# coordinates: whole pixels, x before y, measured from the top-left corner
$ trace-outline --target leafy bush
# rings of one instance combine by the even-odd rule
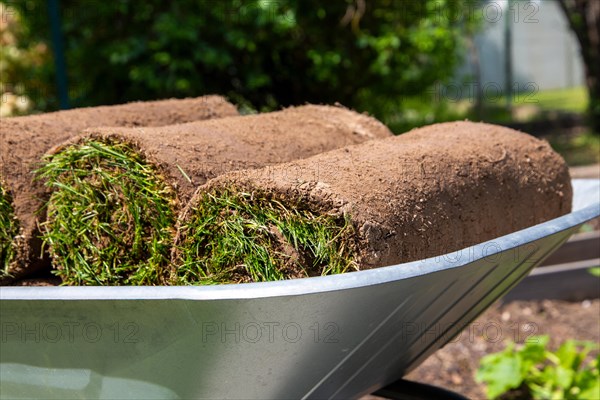
[[[8,116],[23,114],[30,112],[33,105],[30,99],[31,95],[39,91],[40,86],[49,84],[50,74],[43,74],[42,66],[51,62],[47,46],[43,43],[32,39],[30,34],[22,22],[22,16],[7,3],[0,2],[0,118]],[[38,98],[37,106],[43,109],[46,105],[45,101],[39,96],[34,96]]]
[[[565,341],[556,352],[547,351],[548,336],[530,337],[526,344],[517,350],[514,343],[509,343],[503,351],[485,356],[480,360],[480,367],[476,375],[476,381],[486,383],[487,394],[489,398],[496,398],[516,389],[525,389],[525,398],[546,399],[600,399],[600,377],[599,373],[600,355],[586,363],[586,359],[591,350],[599,348],[596,343],[571,340]]]
[[[252,1],[185,0],[175,1],[149,0],[143,2],[131,0],[107,1],[62,0],[60,4],[71,93],[76,106],[119,103],[135,100],[188,96],[209,92],[226,94],[239,104],[256,109],[267,109],[306,102],[331,103],[338,101],[361,110],[369,110],[379,117],[396,110],[399,98],[420,93],[435,82],[451,77],[465,29],[477,24],[475,17],[464,18],[467,9],[474,4],[471,0],[409,0],[320,2],[316,0]],[[31,41],[48,40],[49,21],[44,2],[18,0],[10,3],[21,11]]]

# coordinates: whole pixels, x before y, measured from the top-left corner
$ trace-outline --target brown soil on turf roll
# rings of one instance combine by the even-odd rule
[[[175,193],[174,210],[176,216],[180,209],[180,205],[185,205],[200,185],[217,176],[230,171],[267,166],[311,156],[326,151],[375,139],[392,137],[390,130],[375,119],[339,106],[304,105],[270,113],[233,117],[155,128],[96,128],[88,130],[85,134],[66,142],[52,150],[49,154],[58,154],[74,145],[80,145],[94,141],[109,144],[125,144],[137,154],[142,156],[146,163],[156,168],[156,178],[165,182]],[[123,283],[117,279],[108,278],[111,284]],[[48,220],[47,232],[52,231],[52,220]],[[55,267],[63,269],[59,261],[54,260]],[[95,284],[107,284],[105,280]],[[51,247],[50,252],[56,254]]]
[[[304,105],[275,112],[226,118],[153,128],[118,129],[113,127],[88,129],[86,133],[63,143],[49,152],[55,154],[67,146],[91,139],[128,143],[140,153],[151,163],[159,167],[168,183],[178,192],[178,200],[183,204],[187,203],[198,187],[211,179],[228,172],[244,169],[264,167],[311,156],[334,149],[364,142],[373,139],[388,138],[393,136],[387,127],[375,119],[339,106]]]
[[[3,118],[0,122],[0,175],[12,193],[14,204],[15,214],[20,224],[21,230],[17,246],[19,253],[10,268],[10,273],[17,275],[26,268],[35,270],[47,265],[47,260],[40,259],[41,243],[37,238],[36,225],[40,217],[37,213],[48,194],[43,185],[33,180],[32,171],[36,168],[44,154],[54,146],[80,133],[85,129],[98,126],[122,126],[126,127],[147,126],[160,126],[206,119],[238,115],[236,108],[220,96],[211,95],[196,98],[184,99],[175,99],[147,102],[139,102],[122,105],[85,108],[21,117]],[[9,280],[0,277],[0,284]]]
[[[264,198],[264,194],[290,207],[301,205],[318,215],[343,215],[350,219],[356,234],[348,244],[354,246],[353,257],[358,268],[365,269],[412,261],[447,253],[510,233],[557,217],[570,212],[572,193],[568,169],[563,160],[546,142],[508,128],[488,124],[467,122],[451,122],[424,127],[399,136],[335,150],[309,158],[255,171],[242,171],[226,174],[201,187],[184,212],[180,225],[186,227],[198,214],[199,205],[206,204],[207,194],[216,196],[247,193],[246,198]],[[174,265],[181,264],[180,246],[188,246],[190,233],[180,229],[175,247]],[[267,208],[267,204],[258,204],[259,209]],[[228,210],[223,210],[221,215],[227,215]]]
[[[44,286],[58,286],[61,284],[61,280],[55,276],[50,278],[37,278],[25,279],[14,282],[10,285],[15,286],[33,286],[37,287]]]

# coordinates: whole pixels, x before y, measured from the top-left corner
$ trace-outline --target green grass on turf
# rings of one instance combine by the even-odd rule
[[[150,285],[162,283],[162,276],[169,264],[175,218],[176,196],[162,178],[159,171],[129,145],[113,140],[89,140],[69,146],[56,154],[46,157],[43,166],[37,170],[37,175],[53,191],[47,204],[47,221],[42,224],[42,236],[45,244],[49,249],[56,275],[60,276],[64,284],[77,285]]]
[[[0,183],[0,277],[1,277],[8,273],[8,267],[15,255],[16,251],[14,243],[14,239],[19,230],[19,225],[17,220],[15,217],[12,202],[12,198],[8,190]]]
[[[307,276],[336,274],[357,268],[353,258],[353,229],[348,218],[314,213],[300,203],[291,205],[261,192],[246,193],[230,188],[205,194],[193,210],[187,224],[181,228],[183,240],[178,245],[181,263],[176,270],[175,284],[204,284],[272,281]]]

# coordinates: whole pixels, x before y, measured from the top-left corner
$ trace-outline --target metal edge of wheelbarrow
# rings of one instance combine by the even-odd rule
[[[600,215],[600,180],[574,180],[574,212],[559,218],[443,256],[388,267],[339,275],[275,282],[199,287],[3,287],[0,291],[1,346],[0,359],[0,396],[62,398],[79,397],[110,398],[121,392],[120,397],[169,398],[348,398],[371,392],[401,377],[454,337],[496,300],[509,290],[574,232],[583,223]]]

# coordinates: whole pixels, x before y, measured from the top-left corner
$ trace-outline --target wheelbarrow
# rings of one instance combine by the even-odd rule
[[[437,257],[376,269],[337,275],[274,282],[198,287],[6,287],[0,288],[0,398],[46,398],[51,399],[94,398],[177,399],[226,398],[261,399],[356,398],[375,391],[399,379],[448,342],[495,301],[509,291],[585,222],[600,215],[600,180],[574,180],[574,208],[570,214],[505,236]]]

